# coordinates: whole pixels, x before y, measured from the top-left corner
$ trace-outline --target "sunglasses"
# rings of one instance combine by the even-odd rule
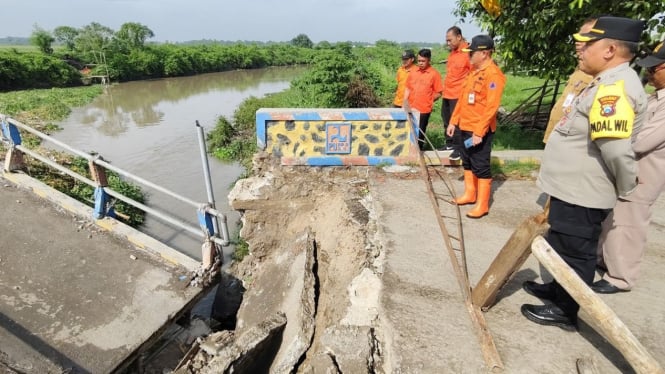
[[[665,64],[661,64],[659,65],[647,68],[646,71],[653,75],[654,74],[659,71],[665,69]]]

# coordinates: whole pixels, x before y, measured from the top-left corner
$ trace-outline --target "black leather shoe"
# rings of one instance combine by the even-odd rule
[[[453,150],[450,154],[448,158],[452,161],[456,161],[461,159],[461,155],[458,150]]]
[[[622,289],[617,287],[602,278],[601,280],[597,281],[592,284],[591,288],[594,292],[602,294],[612,294],[620,292],[627,292],[630,290]]]
[[[543,299],[550,300],[554,300],[556,296],[556,293],[553,288],[551,283],[541,284],[537,283],[533,281],[526,281],[522,283],[522,288],[528,293],[533,296]]]
[[[576,317],[567,316],[560,308],[552,304],[539,306],[539,305],[522,304],[521,311],[525,317],[533,322],[543,325],[549,325],[556,326],[568,331],[576,331],[577,325]]]

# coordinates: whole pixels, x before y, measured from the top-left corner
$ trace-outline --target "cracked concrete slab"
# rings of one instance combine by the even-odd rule
[[[28,191],[0,177],[0,301],[0,348],[7,366],[20,372],[29,373],[61,372],[65,370],[94,373],[111,371],[119,365],[200,293],[200,289],[186,287],[188,270],[170,263],[148,251],[138,249],[124,240],[94,225],[91,218],[75,216]],[[68,204],[80,204],[72,199]],[[51,194],[60,194],[52,189]]]

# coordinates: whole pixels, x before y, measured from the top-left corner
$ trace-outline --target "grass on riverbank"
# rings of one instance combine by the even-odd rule
[[[58,130],[58,126],[52,122],[64,120],[71,112],[71,108],[84,105],[90,102],[102,92],[102,88],[98,86],[85,86],[87,87],[41,89],[0,92],[0,114],[6,115],[43,133],[50,134],[54,131]],[[23,133],[22,137],[23,145],[35,149],[41,142],[39,138],[31,134]],[[0,142],[0,151],[5,150]]]
[[[540,168],[540,164],[536,162],[505,161],[507,162],[499,163],[491,162],[491,173],[494,179],[498,180],[515,179],[535,179]]]
[[[59,121],[65,119],[71,112],[71,108],[81,106],[87,104],[102,93],[102,87],[98,85],[72,88],[58,88],[25,90],[6,92],[0,93],[0,113],[10,116],[41,131],[46,130],[45,127],[52,121]]]
[[[510,112],[517,108],[522,102],[530,97],[535,91],[535,89],[541,87],[546,80],[530,76],[519,76],[510,74],[506,74],[507,79],[502,98],[501,106],[508,112]]]

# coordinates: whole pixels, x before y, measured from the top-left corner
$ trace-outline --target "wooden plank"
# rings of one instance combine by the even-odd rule
[[[535,237],[544,233],[548,229],[547,218],[547,209],[541,213],[527,218],[517,227],[511,236],[507,241],[488,269],[473,289],[471,295],[473,304],[486,311],[494,304],[497,294],[517,270],[519,270],[530,254],[530,245]]]
[[[504,366],[490,332],[483,314],[479,308],[471,303],[468,298],[465,303],[470,315],[481,346],[481,352],[485,362],[491,373],[502,372],[504,368]]]
[[[89,168],[92,179],[97,182],[99,186],[104,187],[108,187],[108,181],[106,173],[106,169],[99,165],[94,162],[95,160],[91,159],[88,163]]]
[[[593,359],[594,358],[586,357],[581,357],[583,358],[578,358],[576,361],[576,365],[578,373],[579,374],[599,374],[598,370]]]
[[[591,319],[594,325],[598,327],[609,342],[619,351],[638,374],[650,374],[665,373],[660,365],[612,310],[603,302],[561,258],[547,242],[543,237],[539,236],[534,239],[531,249],[534,255],[558,282],[578,303]]]
[[[23,154],[21,151],[13,147],[8,150],[5,158],[4,171],[10,172],[12,171],[24,169],[25,165]]]

